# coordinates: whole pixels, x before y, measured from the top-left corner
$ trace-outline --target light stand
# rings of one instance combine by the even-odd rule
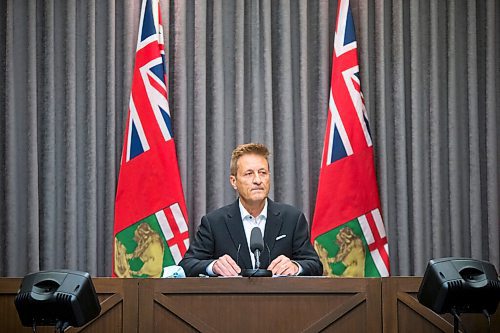
[[[459,324],[463,324],[460,318],[460,313],[484,313],[489,320],[489,315],[495,313],[498,304],[500,300],[500,282],[495,267],[490,263],[483,261],[467,258],[460,258],[451,257],[447,258],[429,260],[417,297],[420,303],[439,314],[450,313],[454,316],[454,332],[458,332]]]

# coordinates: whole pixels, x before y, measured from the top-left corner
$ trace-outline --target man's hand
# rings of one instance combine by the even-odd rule
[[[287,257],[283,255],[280,255],[270,263],[268,269],[272,271],[273,275],[297,275],[299,271],[299,267],[292,261]]]
[[[237,276],[241,271],[241,269],[236,263],[228,254],[222,256],[213,263],[212,269],[213,273],[214,273],[221,276]]]

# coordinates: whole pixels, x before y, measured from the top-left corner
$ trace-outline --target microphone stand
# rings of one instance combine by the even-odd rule
[[[242,277],[272,277],[272,271],[265,269],[258,268],[260,267],[260,250],[256,249],[254,253],[255,257],[255,267],[257,268],[251,269],[243,269],[241,273]]]

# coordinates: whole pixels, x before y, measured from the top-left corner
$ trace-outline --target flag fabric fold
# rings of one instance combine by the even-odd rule
[[[387,237],[382,219],[374,163],[374,154],[368,118],[360,83],[357,48],[353,17],[348,0],[339,0],[333,52],[330,94],[327,120],[315,211],[312,225],[311,238],[324,266],[324,275],[354,277],[371,277],[388,276],[390,272]]]
[[[173,138],[171,117],[167,95],[167,75],[163,34],[160,8],[158,0],[143,0],[142,5],[131,91],[117,189],[115,205],[113,267],[113,276],[122,277],[160,277],[164,267],[177,264],[182,258],[189,244],[187,211],[179,172],[175,147]]]

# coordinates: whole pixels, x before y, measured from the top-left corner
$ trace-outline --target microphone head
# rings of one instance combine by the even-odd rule
[[[250,249],[252,253],[258,250],[262,252],[264,248],[264,242],[263,240],[262,233],[259,227],[255,227],[251,230],[250,241]]]

